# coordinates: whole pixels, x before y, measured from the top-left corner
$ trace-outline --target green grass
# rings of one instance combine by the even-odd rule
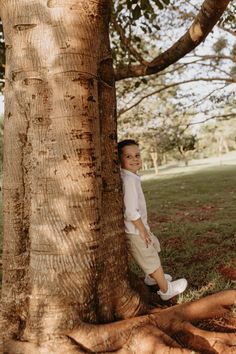
[[[204,295],[216,292],[221,290],[235,287],[236,271],[236,166],[222,166],[207,169],[193,173],[178,175],[168,175],[158,176],[142,182],[148,208],[149,222],[153,233],[157,235],[161,243],[162,248],[161,257],[164,270],[174,276],[175,278],[185,276],[189,282],[189,286],[181,301],[198,298]]]

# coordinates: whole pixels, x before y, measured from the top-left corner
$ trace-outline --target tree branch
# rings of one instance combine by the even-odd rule
[[[193,58],[199,58],[201,60],[207,60],[218,59],[229,60],[233,62],[236,62],[236,58],[233,56],[225,55],[221,54],[217,55],[219,54],[213,55],[203,55],[195,54],[197,55],[193,55]],[[192,56],[187,56],[190,58]]]
[[[157,73],[161,71],[177,61],[198,46],[207,36],[214,26],[218,21],[225,10],[230,1],[231,0],[205,0],[198,14],[192,24],[188,30],[174,45],[154,59],[154,60],[147,65],[139,65],[118,67],[115,71],[115,75],[116,81],[127,78],[131,77],[135,77],[149,75]]]
[[[125,46],[130,53],[131,54],[142,64],[146,66],[147,64],[148,66],[148,62],[143,59],[142,57],[131,44],[130,41],[130,39],[125,36],[125,33],[123,29],[118,23],[116,20],[116,18],[113,14],[111,20],[111,21],[113,25],[115,30],[116,30],[120,37],[121,41]]]
[[[200,103],[206,101],[206,99],[210,97],[216,92],[218,93],[221,89],[222,91],[226,86],[227,85],[222,85],[224,86],[218,87],[215,89],[211,90],[208,94],[204,95],[201,99],[193,100],[193,102],[191,104],[182,106],[182,110],[188,110],[193,107],[197,106],[195,105],[199,106]],[[185,97],[187,96],[183,96],[181,98]],[[195,116],[195,113],[194,114]]]
[[[233,83],[236,81],[235,80],[228,78],[212,77],[214,78],[196,78],[179,82],[176,82],[165,86],[151,92],[142,97],[136,102],[130,106],[126,108],[121,109],[118,113],[117,116],[119,117],[123,114],[132,109],[139,104],[145,99],[153,95],[161,92],[167,89],[184,84],[191,83],[189,82],[204,81],[211,81],[209,82],[216,81],[223,81],[229,83]]]
[[[227,114],[217,115],[212,116],[200,121],[196,122],[192,122],[186,125],[186,129],[190,126],[204,123],[208,121],[213,119],[224,120],[235,118],[236,118],[236,113],[231,113]]]

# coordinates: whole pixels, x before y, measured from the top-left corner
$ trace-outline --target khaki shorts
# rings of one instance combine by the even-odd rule
[[[146,274],[151,274],[157,270],[161,265],[160,259],[158,254],[161,250],[160,248],[160,244],[156,236],[151,233],[150,234],[150,238],[151,236],[152,243],[148,245],[148,247],[147,248],[144,240],[141,235],[130,234],[126,234],[128,249],[131,254],[137,263],[144,272]]]

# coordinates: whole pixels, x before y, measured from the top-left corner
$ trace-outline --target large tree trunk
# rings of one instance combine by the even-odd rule
[[[59,1],[19,1],[2,2],[2,13],[7,51],[4,168],[4,210],[3,303],[6,310],[15,313],[14,320],[8,319],[20,337],[28,341],[45,340],[49,333],[58,334],[75,326],[81,320],[89,322],[108,321],[122,315],[116,305],[114,294],[124,298],[124,303],[129,302],[130,290],[126,283],[128,274],[123,232],[121,193],[117,162],[114,158],[116,147],[115,101],[114,80],[108,36],[110,1],[90,2],[86,1]]]
[[[108,31],[111,2],[107,0],[94,1],[82,0],[31,0],[0,0],[1,16],[3,21],[7,52],[6,83],[6,105],[4,139],[4,233],[2,307],[1,318],[3,341],[3,352],[11,354],[62,353],[101,352],[121,349],[123,353],[129,352],[130,334],[140,325],[146,326],[143,333],[150,332],[146,339],[150,345],[157,336],[166,338],[162,331],[169,327],[165,323],[168,317],[171,325],[174,314],[182,321],[181,310],[164,314],[164,322],[160,314],[132,319],[110,325],[97,325],[134,316],[148,310],[139,293],[132,289],[129,280],[123,226],[121,186],[117,162],[114,77],[109,44]],[[222,305],[217,314],[224,313],[224,306],[229,306],[235,298],[235,292],[230,292],[215,301]],[[161,330],[153,330],[154,323],[160,323]],[[156,341],[158,349],[160,341]],[[191,316],[185,319],[191,321]]]

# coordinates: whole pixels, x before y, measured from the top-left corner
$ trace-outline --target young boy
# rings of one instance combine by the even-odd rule
[[[118,142],[118,151],[121,167],[121,175],[123,184],[124,204],[124,212],[125,230],[127,238],[128,246],[132,255],[146,275],[145,283],[151,285],[157,283],[160,289],[157,293],[161,298],[162,300],[166,301],[183,292],[187,286],[187,281],[183,278],[171,282],[172,278],[168,274],[164,274],[158,253],[160,252],[160,245],[158,240],[151,232],[147,220],[147,213],[145,197],[144,196],[141,185],[140,178],[137,174],[137,171],[141,168],[142,164],[138,143],[133,140],[129,139]]]

